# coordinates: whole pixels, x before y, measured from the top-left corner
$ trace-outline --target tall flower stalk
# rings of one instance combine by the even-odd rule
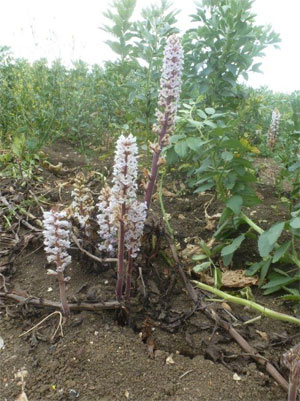
[[[169,144],[170,135],[171,135],[174,129],[178,103],[181,89],[181,77],[183,62],[183,51],[179,40],[177,36],[174,34],[169,37],[165,48],[162,73],[160,84],[160,89],[158,105],[159,106],[156,112],[157,124],[153,126],[153,130],[158,136],[158,141],[150,144],[150,148],[153,154],[151,171],[145,194],[145,198],[148,210],[150,206],[155,184],[157,177],[161,154],[163,147]]]
[[[273,150],[275,145],[276,141],[279,131],[280,113],[278,109],[276,108],[275,108],[272,113],[272,118],[270,126],[267,137],[267,144],[270,149]]]
[[[47,259],[49,263],[53,263],[56,267],[56,271],[52,270],[48,270],[47,274],[58,276],[57,277],[59,283],[60,297],[63,313],[66,316],[70,315],[70,310],[67,301],[65,283],[67,279],[64,276],[65,267],[71,262],[71,257],[67,252],[67,250],[70,246],[70,224],[66,219],[66,212],[62,211],[60,212],[53,208],[48,212],[44,212],[43,224],[44,228],[43,232],[44,238],[44,249],[47,255]]]
[[[118,273],[116,289],[116,294],[117,300],[121,300],[123,292],[125,273],[125,264],[124,262],[127,255],[127,264],[125,294],[127,301],[130,297],[131,277],[133,264],[133,260],[137,255],[144,226],[144,222],[146,217],[146,204],[137,200],[137,150],[136,138],[130,134],[128,137],[121,135],[117,142],[114,162],[113,175],[113,185],[111,189],[107,186],[100,192],[98,207],[99,213],[97,216],[98,223],[100,228],[98,232],[103,241],[99,247],[100,251],[105,249],[110,252],[114,252],[114,247],[117,243],[118,251]]]

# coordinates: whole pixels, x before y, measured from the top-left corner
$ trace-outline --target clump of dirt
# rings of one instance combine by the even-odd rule
[[[0,335],[4,344],[0,351],[0,399],[14,401],[21,392],[14,374],[21,369],[27,370],[25,390],[29,401],[52,400],[66,401],[79,400],[115,401],[126,400],[153,401],[226,400],[285,400],[286,394],[261,366],[257,365],[250,355],[244,352],[228,333],[213,322],[191,300],[179,274],[177,264],[170,262],[171,254],[163,231],[155,237],[163,245],[159,251],[149,256],[146,243],[139,260],[140,270],[135,271],[130,312],[124,304],[122,310],[77,311],[60,326],[59,314],[54,314],[26,335],[19,336],[50,315],[50,309],[33,307],[29,298],[59,300],[57,280],[46,275],[46,263],[41,234],[35,220],[28,214],[24,220],[20,212],[1,238],[2,258],[0,269],[7,291],[25,297],[25,302],[20,304],[1,296],[0,305]],[[281,355],[298,341],[298,327],[263,317],[248,324],[244,323],[258,316],[256,312],[236,306],[210,302],[207,294],[200,294],[206,298],[206,305],[235,327],[254,349],[270,362],[288,379],[288,371],[281,366]],[[211,199],[211,195],[177,194],[172,185],[164,197],[165,206],[178,243],[183,249],[188,239],[199,238],[208,241],[213,235],[212,227],[207,226],[205,211],[211,216],[218,215],[223,205]],[[116,265],[91,264],[77,250],[72,249],[73,262],[66,273],[72,277],[67,286],[68,300],[80,306],[84,302],[100,304],[113,299],[116,280]],[[63,160],[66,170],[63,174],[46,171],[47,180],[44,184],[44,209],[53,201],[68,204],[74,176],[72,169],[84,165],[84,160],[73,158],[72,164],[66,166],[64,156],[73,150],[54,148],[51,161],[54,165]],[[277,203],[274,193],[267,185],[257,188],[268,203],[255,208],[255,218],[271,225],[275,215],[269,205]],[[2,182],[1,194],[17,203],[31,196],[28,188],[21,192],[13,182]],[[281,312],[292,313],[289,309],[274,298],[263,298],[254,286],[251,291],[258,302]],[[254,241],[250,250],[238,253],[233,266],[241,268],[257,252]],[[34,216],[42,216],[38,205],[33,201],[28,210]],[[158,200],[153,203],[153,209],[159,214]],[[36,198],[42,184],[37,184],[35,190]],[[152,236],[146,237],[149,244]],[[284,217],[285,210],[280,211]]]

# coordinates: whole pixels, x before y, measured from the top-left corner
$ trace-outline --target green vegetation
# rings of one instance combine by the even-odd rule
[[[249,262],[248,275],[259,274],[259,284],[267,294],[285,290],[284,299],[300,301],[300,292],[289,285],[300,280],[300,263],[298,254],[300,235],[300,205],[299,201],[300,183],[300,90],[287,94],[274,93],[267,88],[254,90],[241,83],[241,79],[247,80],[249,72],[258,72],[264,50],[269,46],[278,46],[280,38],[271,28],[257,25],[251,9],[252,0],[202,0],[195,8],[195,12],[191,17],[191,28],[182,34],[182,43],[185,57],[181,98],[178,107],[176,130],[164,152],[168,165],[175,168],[188,183],[189,190],[196,194],[210,190],[225,206],[215,234],[216,249],[208,249],[195,260],[201,261],[202,271],[213,265],[219,276],[220,271],[214,265],[213,259],[221,256],[225,265],[229,265],[235,252],[243,246],[245,238],[257,242],[259,260]],[[151,6],[143,10],[139,21],[132,20],[136,0],[114,0],[112,8],[105,13],[107,24],[102,28],[113,36],[106,44],[118,55],[117,61],[106,62],[103,67],[88,65],[82,61],[74,62],[72,68],[67,68],[58,60],[50,66],[45,59],[31,64],[23,59],[15,59],[7,47],[0,48],[0,175],[23,179],[32,178],[42,156],[40,152],[44,146],[60,138],[72,142],[85,154],[95,150],[102,159],[111,156],[118,135],[132,133],[146,154],[148,141],[153,142],[152,126],[155,120],[164,48],[168,36],[178,32],[176,16],[178,12],[165,0],[158,6]],[[257,170],[253,161],[257,156],[275,159],[281,169],[277,184],[279,200],[285,204],[291,216],[262,231],[245,213],[245,208],[254,206],[260,202],[255,193]],[[267,135],[275,107],[280,112],[280,122],[272,147],[268,146]],[[282,195],[282,180],[288,180],[293,187],[286,198]]]

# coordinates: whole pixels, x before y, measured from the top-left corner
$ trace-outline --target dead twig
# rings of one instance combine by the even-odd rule
[[[61,310],[61,303],[59,302],[49,300],[41,298],[30,297],[26,297],[18,295],[12,293],[0,292],[0,298],[9,299],[22,304],[29,304],[41,308],[56,309]],[[109,309],[118,309],[122,307],[121,303],[117,301],[106,301],[108,302],[89,303],[85,302],[79,303],[69,303],[69,308],[74,311],[84,311],[82,310],[91,311],[97,311]]]
[[[217,313],[212,309],[207,307],[207,305],[199,298],[195,289],[187,278],[184,271],[183,267],[178,257],[175,245],[173,239],[169,236],[168,232],[165,232],[170,248],[178,270],[181,276],[190,297],[195,304],[199,303],[199,309],[211,320],[212,320],[219,326],[226,330],[231,336],[241,347],[245,351],[258,363],[266,369],[266,370],[282,388],[286,391],[288,391],[288,384],[282,375],[278,372],[274,366],[258,353],[250,345],[229,323],[221,319]]]
[[[256,351],[231,325],[231,324],[221,319],[216,312],[212,309],[207,307],[204,303],[200,301],[200,306],[201,310],[209,319],[214,321],[218,325],[227,331],[230,335],[240,346],[244,351],[248,354],[258,363],[265,368],[265,369],[282,388],[286,391],[288,391],[288,383],[284,378],[271,363],[258,353]]]
[[[72,234],[71,237],[73,241],[81,252],[82,252],[88,256],[92,259],[97,261],[100,263],[112,262],[116,262],[119,260],[116,258],[99,258],[96,256],[88,252],[88,251],[81,247],[81,246],[78,240],[74,234]]]

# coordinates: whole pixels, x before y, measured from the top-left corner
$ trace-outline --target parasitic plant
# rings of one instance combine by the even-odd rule
[[[283,353],[282,360],[283,364],[290,370],[289,380],[288,401],[296,401],[298,393],[298,389],[300,382],[300,344],[297,344],[292,348],[284,354]]]
[[[267,137],[267,144],[270,149],[273,150],[275,145],[279,130],[280,113],[278,109],[276,108],[275,108],[272,113],[272,117],[270,126]]]
[[[53,208],[49,211],[44,213],[43,224],[44,228],[43,232],[44,238],[45,251],[47,255],[47,259],[49,263],[55,263],[56,271],[48,269],[47,274],[58,276],[57,277],[59,283],[60,297],[63,313],[66,316],[70,315],[70,310],[67,302],[65,284],[67,280],[64,276],[65,267],[71,262],[71,257],[67,252],[67,250],[70,246],[70,224],[66,219],[66,212],[64,211],[59,212],[57,209]]]
[[[121,135],[117,142],[114,162],[113,175],[113,185],[111,189],[107,186],[102,189],[99,197],[97,221],[100,227],[98,233],[103,241],[99,248],[101,250],[105,249],[112,253],[116,244],[118,249],[118,274],[116,290],[116,294],[117,300],[121,300],[123,291],[125,268],[124,264],[126,253],[128,261],[127,265],[125,297],[129,299],[130,295],[131,277],[133,260],[137,255],[144,226],[144,222],[146,217],[146,204],[137,200],[137,150],[136,138],[130,134],[128,137]]]
[[[174,129],[178,102],[181,89],[181,77],[183,62],[183,51],[178,37],[174,34],[169,37],[165,48],[162,73],[160,84],[160,89],[158,105],[159,106],[156,112],[157,124],[154,125],[153,130],[158,136],[158,141],[154,143],[150,143],[150,148],[153,154],[151,171],[145,191],[145,201],[147,205],[147,209],[149,209],[158,172],[158,168],[161,161],[161,154],[163,147],[169,144],[170,135],[171,135]]]
[[[99,213],[97,216],[97,222],[99,226],[99,230],[98,233],[102,241],[98,246],[99,251],[105,251],[112,255],[115,253],[115,248],[117,240],[117,228],[114,222],[113,204],[111,201],[111,188],[106,184],[102,189],[98,198],[99,203],[96,205],[98,209]]]
[[[81,229],[85,231],[86,236],[90,236],[90,226],[89,219],[94,207],[94,203],[92,195],[90,190],[85,184],[85,175],[81,172],[76,175],[74,186],[72,193],[73,200],[71,206],[72,214],[77,221],[80,225]]]

